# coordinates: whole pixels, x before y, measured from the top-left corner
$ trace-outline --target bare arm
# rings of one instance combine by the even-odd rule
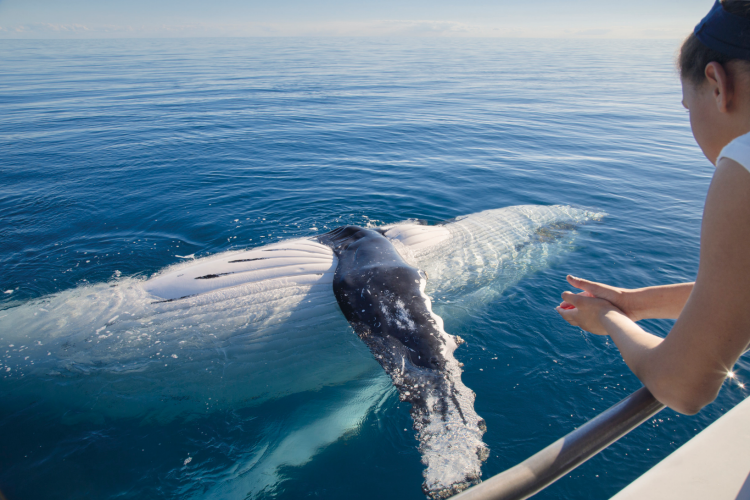
[[[686,303],[669,335],[663,340],[644,331],[609,301],[564,292],[563,299],[576,307],[570,310],[557,309],[567,321],[591,332],[610,335],[630,368],[661,402],[682,413],[693,414],[714,399],[728,373],[750,341],[750,208],[750,173],[734,161],[723,159],[718,166],[707,197],[702,227],[700,263],[698,277]]]
[[[694,282],[641,288],[637,289],[625,289],[570,276],[566,278],[573,287],[585,290],[594,296],[609,301],[634,321],[657,318],[676,319],[680,314],[694,286]]]

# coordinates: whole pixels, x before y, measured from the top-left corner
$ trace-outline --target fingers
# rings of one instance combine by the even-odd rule
[[[575,287],[583,290],[592,296],[603,298],[610,300],[612,299],[612,288],[606,285],[568,275],[566,278],[571,285]]]
[[[574,326],[578,326],[576,318],[577,316],[577,311],[574,306],[568,304],[566,305],[570,307],[564,307],[562,304],[554,309],[565,321]]]
[[[575,294],[569,291],[564,291],[561,296],[564,302],[569,304],[575,307],[582,301],[580,301],[581,295],[579,294]]]
[[[564,310],[571,310],[577,308],[582,302],[581,298],[599,298],[584,290],[585,291],[575,294],[571,292],[567,291],[562,293],[563,302],[557,307]]]
[[[574,295],[572,292],[563,292],[562,296],[565,303],[575,306],[576,303],[580,302],[575,299],[571,300],[567,300],[570,296],[579,298],[583,297],[590,298],[600,298],[585,290]],[[571,295],[565,295],[569,293]]]
[[[585,290],[591,292],[602,286],[598,283],[568,275],[566,278],[569,283],[573,286],[577,288]]]
[[[608,288],[604,285],[568,275],[566,278],[569,283],[576,288],[582,290],[578,293],[567,291],[563,292],[561,296],[563,300],[555,309],[565,321],[574,326],[581,327],[579,323],[588,313],[587,304],[593,306],[599,302],[587,302],[593,299],[605,298],[600,295],[606,295]],[[583,313],[579,308],[584,307]]]
[[[581,288],[579,285],[583,284],[585,280],[575,277],[571,275],[567,275],[565,279],[569,282],[568,283],[577,288]]]

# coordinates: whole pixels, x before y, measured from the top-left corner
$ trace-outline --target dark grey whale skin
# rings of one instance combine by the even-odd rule
[[[424,273],[406,263],[389,240],[377,231],[356,226],[344,226],[318,237],[319,242],[332,248],[339,260],[333,279],[334,294],[343,313],[356,332],[368,345],[375,344],[379,355],[383,349],[395,348],[403,352],[408,362],[416,367],[433,370],[444,369],[445,361],[440,353],[443,343],[439,331],[420,291],[420,281],[425,278]]]
[[[392,380],[400,395],[401,400],[411,403],[411,415],[421,440],[431,419],[444,418],[450,404],[457,409],[463,424],[467,424],[454,384],[446,369],[446,360],[443,354],[445,341],[420,287],[427,275],[406,263],[391,242],[378,231],[356,226],[344,226],[317,237],[319,242],[330,247],[339,259],[333,280],[333,290],[340,308],[355,332],[367,346]],[[423,484],[424,493],[432,498],[445,498],[478,481],[478,477],[466,477],[461,485],[449,490],[431,491]],[[484,420],[475,422],[484,433]],[[476,452],[485,460],[484,448]],[[434,402],[428,409],[428,399]]]

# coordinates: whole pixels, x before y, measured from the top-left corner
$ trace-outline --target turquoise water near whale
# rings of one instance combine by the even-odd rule
[[[713,169],[692,139],[673,62],[677,41],[274,39],[196,39],[186,40],[0,41],[0,360],[11,372],[21,349],[2,326],[2,317],[32,300],[126,277],[147,277],[188,255],[200,256],[318,233],[344,223],[391,223],[415,217],[433,223],[482,210],[520,204],[568,204],[609,214],[601,220],[578,227],[575,242],[560,254],[528,263],[528,272],[496,301],[460,314],[436,300],[447,331],[468,341],[455,352],[464,365],[463,382],[477,393],[475,409],[488,423],[484,440],[492,451],[482,470],[485,479],[513,465],[585,422],[640,386],[609,342],[566,325],[554,311],[567,273],[631,287],[692,280],[697,269],[702,204]],[[317,390],[278,397],[260,405],[208,411],[173,420],[49,410],[42,399],[20,408],[0,403],[0,490],[6,498],[421,498],[422,466],[407,407],[392,389],[378,388],[373,402],[357,399],[372,381],[359,379]],[[747,396],[744,388],[727,381],[717,401],[692,418],[665,411],[545,491],[538,498],[607,498]],[[664,335],[672,322],[647,321],[648,330]],[[740,381],[750,376],[746,357],[735,367]]]

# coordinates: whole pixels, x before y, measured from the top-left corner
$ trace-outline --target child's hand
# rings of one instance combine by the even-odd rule
[[[641,319],[640,317],[642,308],[639,304],[637,290],[632,290],[616,287],[579,278],[568,275],[566,279],[573,287],[584,290],[581,295],[589,297],[595,297],[603,299],[611,303],[624,314],[633,321],[637,321]],[[569,304],[563,309],[573,309]]]
[[[567,302],[563,301],[560,305],[559,307],[566,310],[574,309],[576,307],[575,306]],[[595,297],[589,292],[584,290],[583,292],[580,292],[576,295],[579,295],[587,297]]]
[[[604,316],[608,313],[613,311],[623,314],[620,310],[611,303],[606,300],[597,297],[586,291],[576,294],[567,291],[562,294],[563,301],[555,310],[569,323],[591,333],[599,335],[608,335],[603,323]]]

